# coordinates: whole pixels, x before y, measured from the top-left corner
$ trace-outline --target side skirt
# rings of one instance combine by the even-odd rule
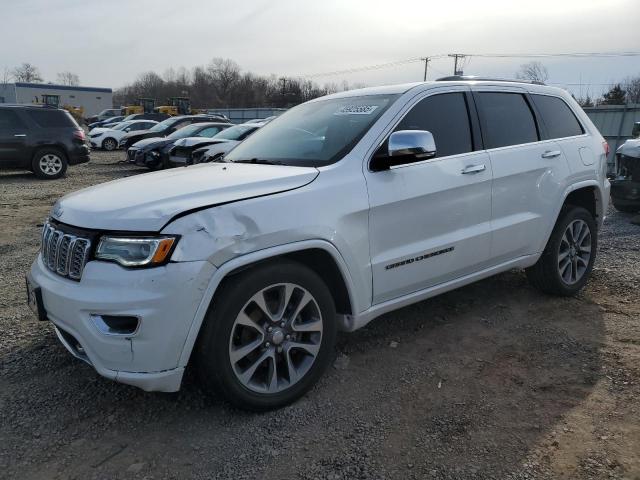
[[[374,319],[386,313],[427,299],[446,292],[489,277],[502,272],[515,268],[524,268],[533,265],[541,254],[535,254],[520,257],[462,277],[399,297],[373,306],[357,315],[343,316],[340,319],[342,324],[340,328],[344,331],[354,331],[365,326]]]

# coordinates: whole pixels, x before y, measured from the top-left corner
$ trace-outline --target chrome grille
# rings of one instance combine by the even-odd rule
[[[70,278],[74,280],[80,280],[84,266],[88,259],[91,243],[89,239],[70,234],[58,229],[48,222],[44,224],[42,235],[42,246],[41,248],[42,260],[48,269],[62,276]]]

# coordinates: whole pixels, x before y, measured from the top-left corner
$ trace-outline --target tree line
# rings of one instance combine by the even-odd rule
[[[290,77],[266,76],[243,71],[237,63],[230,59],[214,58],[208,64],[194,67],[190,70],[183,67],[176,69],[170,68],[162,75],[151,71],[140,74],[135,81],[114,91],[113,99],[114,105],[134,105],[139,98],[154,98],[159,106],[170,97],[189,97],[194,108],[290,107],[317,97],[343,90],[364,87],[363,83],[349,85],[346,81],[341,84],[327,83],[322,86],[310,80]],[[636,104],[640,103],[640,76],[627,78],[614,84],[601,96],[591,97],[589,93],[577,100],[582,106]],[[38,67],[28,62],[12,69],[5,68],[1,79],[3,83],[12,82],[45,83]],[[548,69],[541,62],[534,61],[521,65],[515,75],[519,79],[544,83],[549,79]],[[76,86],[80,84],[79,76],[73,72],[65,71],[57,74],[55,83]]]
[[[590,107],[598,105],[613,105],[636,104],[640,103],[640,76],[634,77],[628,77],[621,81],[610,86],[609,90],[603,93],[601,97],[591,97],[589,93],[581,98],[575,98],[582,107]],[[529,81],[544,83],[548,80],[549,76],[547,68],[540,61],[534,61],[521,65],[516,74],[516,78]]]
[[[231,108],[266,107],[287,108],[312,99],[335,92],[341,89],[358,88],[364,85],[344,85],[328,84],[321,86],[314,82],[297,78],[259,75],[243,71],[237,63],[230,59],[214,58],[207,65],[194,67],[190,71],[183,67],[176,69],[169,69],[162,76],[154,72],[147,72],[140,75],[134,82],[114,91],[114,104],[119,105],[134,104],[138,98],[152,98],[161,103],[169,97],[189,97],[194,108]]]

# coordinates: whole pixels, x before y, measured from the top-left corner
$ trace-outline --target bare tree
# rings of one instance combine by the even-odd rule
[[[35,83],[41,83],[43,80],[37,67],[29,63],[24,63],[20,66],[15,68],[11,72],[16,81],[20,82]]]
[[[622,82],[622,86],[626,93],[626,99],[627,103],[636,104],[640,103],[640,76],[635,77],[628,77]]]
[[[516,74],[517,79],[543,83],[549,78],[548,70],[541,62],[537,61],[533,61],[526,64],[521,65],[519,70]]]
[[[73,86],[78,86],[80,83],[79,77],[78,75],[68,71],[64,71],[57,74],[57,83],[59,84]]]

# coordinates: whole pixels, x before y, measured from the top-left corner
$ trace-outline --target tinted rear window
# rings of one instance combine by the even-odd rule
[[[65,111],[49,109],[27,109],[27,114],[35,123],[41,127],[46,128],[73,127],[77,127],[76,123],[70,115]]]
[[[560,98],[551,96],[534,94],[532,97],[536,107],[543,119],[549,138],[560,138],[574,136],[583,134],[584,130],[574,114],[565,102]]]
[[[485,132],[487,148],[497,148],[512,145],[523,144],[538,141],[539,139],[537,128],[533,114],[524,96],[516,93],[504,93],[480,92],[479,95],[481,112],[484,120],[483,125]]]

